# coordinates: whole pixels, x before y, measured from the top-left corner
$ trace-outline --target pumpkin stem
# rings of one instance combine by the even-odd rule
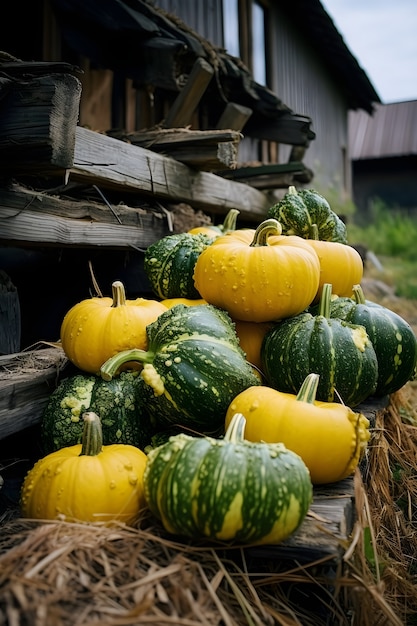
[[[287,193],[291,195],[298,195],[298,193],[296,189],[296,187],[291,185],[290,187],[289,185],[288,191]]]
[[[102,450],[103,442],[101,421],[98,415],[94,411],[90,411],[83,414],[84,424],[82,438],[82,448],[79,456],[97,456]]]
[[[326,282],[323,286],[322,293],[320,299],[318,314],[320,316],[322,316],[328,319],[330,318],[330,307],[332,292],[332,284]]]
[[[154,352],[146,351],[139,349],[131,349],[129,350],[121,351],[106,361],[100,368],[100,374],[103,379],[107,381],[110,381],[118,371],[125,363],[133,361],[138,361],[141,363],[152,363],[154,356]]]
[[[316,240],[316,241],[320,240],[318,228],[318,225],[315,223],[310,225],[309,234],[309,239]]]
[[[236,443],[243,441],[244,437],[244,433],[246,425],[246,419],[243,414],[239,413],[235,413],[232,417],[224,436],[224,440],[231,442]]]
[[[260,224],[258,226],[254,233],[254,237],[250,245],[251,247],[264,246],[268,245],[267,240],[270,235],[281,235],[282,231],[282,227],[279,221],[273,218],[265,220]]]
[[[363,290],[361,286],[362,285],[357,284],[353,286],[353,293],[356,304],[365,304],[366,302]]]
[[[112,292],[113,302],[112,307],[116,308],[120,306],[126,305],[126,296],[124,286],[121,281],[116,281],[112,283]]]
[[[315,373],[310,373],[305,379],[302,384],[296,397],[296,400],[304,402],[311,404],[315,403],[317,390],[320,376]]]
[[[236,230],[237,220],[237,216],[239,215],[240,211],[236,209],[230,209],[230,210],[226,216],[221,227],[222,234],[223,233],[227,233],[227,232]]]

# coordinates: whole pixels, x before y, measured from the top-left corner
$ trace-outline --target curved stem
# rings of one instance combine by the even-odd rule
[[[304,380],[296,397],[296,401],[302,401],[310,404],[314,404],[316,397],[317,390],[320,376],[315,373],[310,373]]]
[[[244,433],[246,425],[246,418],[240,413],[235,413],[232,417],[224,436],[224,440],[236,443],[243,441],[244,437]]]
[[[318,314],[328,319],[330,318],[330,307],[332,291],[332,284],[326,283],[323,286],[322,293],[320,299]]]
[[[257,228],[255,232],[254,237],[250,245],[251,247],[264,246],[268,245],[267,240],[270,235],[281,235],[282,231],[281,224],[275,218],[269,218],[271,219],[264,220]]]
[[[138,361],[142,363],[151,363],[154,357],[154,353],[138,349],[131,349],[129,350],[121,351],[106,361],[100,368],[100,374],[103,379],[109,382],[122,366],[127,362]]]
[[[83,414],[84,424],[82,438],[82,448],[79,456],[97,456],[102,450],[103,442],[101,421],[99,417],[95,412],[90,411]]]
[[[121,281],[115,281],[112,285],[112,294],[113,302],[112,307],[116,308],[120,306],[126,305],[126,298],[124,286]]]
[[[226,216],[222,225],[221,229],[222,233],[227,233],[227,232],[236,230],[237,220],[237,218],[240,213],[240,211],[236,209],[230,209],[230,210]]]
[[[366,304],[366,301],[364,293],[362,288],[360,284],[357,284],[353,286],[353,293],[356,304]]]

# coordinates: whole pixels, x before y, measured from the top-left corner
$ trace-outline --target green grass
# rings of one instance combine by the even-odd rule
[[[352,244],[361,244],[374,253],[381,264],[383,269],[379,273],[379,278],[394,287],[397,295],[409,299],[417,300],[417,218],[397,210],[389,209],[380,203],[376,203],[371,212],[368,223],[358,224],[354,219],[348,225],[348,241]]]

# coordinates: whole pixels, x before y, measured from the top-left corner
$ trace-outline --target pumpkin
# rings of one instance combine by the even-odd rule
[[[226,429],[230,423],[234,414],[241,413],[246,417],[245,439],[255,442],[263,441],[269,443],[280,442],[300,456],[308,467],[313,485],[337,482],[353,473],[363,455],[370,437],[369,420],[363,415],[340,403],[316,401],[316,395],[319,376],[312,372],[305,379],[297,395],[282,392],[265,386],[248,388],[236,396],[229,407],[226,416]]]
[[[267,215],[281,222],[283,234],[296,235],[306,239],[314,238],[314,227],[316,227],[319,240],[339,242],[343,244],[347,243],[347,232],[345,224],[331,208],[328,202],[323,196],[313,189],[303,189],[297,190],[294,186],[290,186],[288,191],[280,201],[269,208]]]
[[[281,226],[274,218],[262,222],[256,229],[240,229],[218,238],[200,254],[195,266],[194,277],[196,288],[204,299],[211,304],[226,310],[234,320],[257,322],[267,322],[297,314],[310,304],[317,292],[319,283],[320,265],[318,258],[312,247],[299,237],[281,236]]]
[[[183,433],[170,438],[168,442],[149,452],[144,477],[145,500],[153,514],[160,519],[168,532],[189,537],[248,544],[278,543],[290,536],[300,525],[305,517],[312,499],[312,486],[308,470],[299,456],[285,448],[282,443],[269,444],[248,442],[243,438],[245,419],[241,414],[236,414],[231,421],[223,439],[193,437]]]
[[[62,380],[51,394],[42,413],[40,427],[43,450],[45,454],[81,442],[83,430],[83,414],[87,411],[94,411],[100,415],[104,444],[122,443],[134,445],[142,449],[149,443],[152,431],[142,400],[138,383],[138,371],[124,372],[107,382],[100,375],[77,373]]]
[[[364,268],[362,258],[355,248],[346,244],[330,241],[319,240],[317,237],[305,240],[314,248],[320,262],[320,277],[318,291],[312,303],[318,303],[321,295],[324,284],[328,283],[332,284],[333,293],[343,297],[351,297],[353,293],[353,286],[362,280]],[[313,232],[318,231],[314,227]]]
[[[140,375],[144,383],[142,393],[147,412],[155,424],[161,427],[177,425],[203,433],[214,433],[224,428],[224,416],[233,397],[247,387],[260,383],[239,344],[232,321],[227,313],[210,305],[190,306],[179,304],[169,309],[147,328],[149,350],[128,350],[114,356],[101,367],[101,374],[104,379],[111,379],[124,363],[138,361],[144,365]]]
[[[194,285],[193,274],[196,261],[202,251],[212,243],[213,238],[203,234],[178,233],[163,237],[149,246],[146,250],[144,256],[144,269],[153,291],[160,299],[178,298],[197,299],[202,298]]]
[[[351,324],[338,319],[330,318],[331,284],[325,284],[323,290],[317,315],[305,312],[277,323],[265,336],[261,349],[262,370],[268,385],[282,392],[297,393],[307,375],[312,372],[319,374],[320,378],[317,390],[317,400],[331,402],[339,400],[352,408],[374,393],[377,384],[378,364],[375,351],[364,326]]]
[[[411,326],[399,315],[388,308],[365,299],[362,287],[358,284],[353,287],[353,298],[335,298],[330,305],[330,316],[345,320],[351,323],[363,325],[368,333],[376,354],[378,362],[378,375],[377,384],[374,395],[381,396],[395,392],[415,377],[417,358],[417,338]]]
[[[164,306],[168,308],[172,308],[171,307],[176,305],[177,304],[183,304],[189,306],[194,306],[203,304],[207,304],[207,302],[203,299],[199,298],[195,299],[183,298],[171,298],[169,299],[165,299],[161,301]]]
[[[246,356],[247,361],[260,370],[262,369],[261,352],[262,343],[267,331],[273,327],[273,323],[269,322],[249,322],[238,320],[234,320],[237,337],[238,336],[240,345]]]
[[[230,231],[236,230],[237,217],[240,212],[236,209],[230,209],[225,218],[222,224],[218,225],[211,225],[194,227],[187,232],[194,235],[199,234],[204,234],[212,238],[217,237]]]
[[[20,505],[23,517],[36,519],[110,523],[115,520],[131,524],[145,505],[143,483],[143,476],[147,460],[146,454],[135,446],[124,444],[102,445],[102,432],[99,416],[93,412],[86,412],[84,416],[84,426],[82,443],[55,451],[40,459],[27,474],[22,485]]]
[[[102,364],[115,353],[133,347],[146,349],[147,345],[146,327],[168,308],[156,300],[141,298],[133,300],[127,300],[123,284],[119,280],[112,283],[112,297],[92,297],[77,303],[67,312],[61,324],[60,335],[62,347],[69,360],[81,370],[88,373],[98,373]]]

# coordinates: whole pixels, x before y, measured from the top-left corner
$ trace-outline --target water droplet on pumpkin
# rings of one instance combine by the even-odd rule
[[[132,473],[132,474],[129,475],[128,479],[129,483],[133,486],[137,484],[138,480],[138,476],[137,475]]]
[[[115,489],[116,485],[116,483],[113,479],[111,482],[110,480],[109,488],[112,489],[110,490]]]

